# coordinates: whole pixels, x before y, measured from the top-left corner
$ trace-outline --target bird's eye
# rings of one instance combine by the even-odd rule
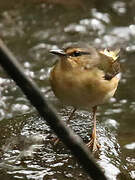
[[[77,57],[83,55],[90,55],[90,53],[88,52],[79,51],[75,51],[71,53],[68,53],[69,56],[73,57]]]
[[[81,54],[81,52],[77,51],[76,50],[73,54],[74,57],[80,56]]]

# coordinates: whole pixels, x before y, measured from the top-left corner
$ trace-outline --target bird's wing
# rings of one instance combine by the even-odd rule
[[[112,65],[112,67],[110,71],[106,72],[104,77],[106,80],[110,80],[114,77],[119,73],[120,73],[120,63],[119,62],[115,60]]]

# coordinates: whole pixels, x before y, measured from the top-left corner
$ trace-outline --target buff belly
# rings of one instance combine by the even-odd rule
[[[75,108],[84,109],[88,109],[94,106],[105,103],[106,102],[113,96],[117,88],[117,87],[119,80],[117,77],[115,77],[109,81],[104,79],[103,77],[104,75],[102,71],[96,72],[96,75],[93,71],[87,72],[80,72],[76,71],[72,72],[65,72],[63,73],[56,69],[51,72],[51,76],[50,80],[52,88],[53,91],[57,98],[64,104],[74,106]]]

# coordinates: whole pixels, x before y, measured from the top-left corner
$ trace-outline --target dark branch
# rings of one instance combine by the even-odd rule
[[[6,46],[4,44],[1,40],[0,42],[0,62],[2,66],[7,72],[14,80],[17,84],[19,86],[30,101],[32,105],[36,108],[39,113],[47,122],[53,130],[63,142],[71,151],[74,156],[75,154],[75,156],[83,167],[84,169],[92,179],[96,180],[100,179],[101,180],[106,180],[106,179],[103,173],[97,165],[91,156],[88,150],[84,145],[81,139],[76,135],[68,128],[67,128],[61,120],[57,116],[55,111],[50,104],[47,103],[40,91],[33,81],[30,80],[25,76],[24,71],[19,64],[16,59]]]

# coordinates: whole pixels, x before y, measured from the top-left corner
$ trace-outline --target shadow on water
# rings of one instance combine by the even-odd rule
[[[135,130],[134,132],[135,123],[134,119],[135,115],[135,104],[134,91],[135,87],[134,80],[135,75],[134,71],[135,65],[134,57],[135,53],[135,28],[134,9],[135,5],[134,1],[128,1],[124,0],[118,1],[91,1],[66,1],[53,1],[45,0],[39,1],[35,0],[27,2],[22,0],[18,2],[17,0],[12,1],[6,0],[0,2],[0,36],[6,43],[16,56],[24,68],[26,75],[33,79],[38,85],[48,101],[54,105],[63,121],[66,121],[70,113],[71,107],[63,107],[54,96],[50,89],[49,80],[49,75],[50,69],[57,59],[49,54],[49,50],[78,41],[83,41],[97,47],[103,48],[106,47],[120,47],[122,50],[120,61],[124,67],[121,81],[115,97],[111,99],[111,102],[99,108],[97,128],[101,149],[99,153],[94,156],[96,160],[103,170],[108,179],[113,180],[135,179],[135,158],[134,154],[135,148]],[[0,139],[0,179],[6,180],[15,179],[30,179],[37,180],[57,179],[64,180],[69,179],[74,180],[91,179],[83,171],[69,151],[61,142],[56,146],[54,146],[52,140],[55,136],[43,119],[39,117],[35,110],[29,103],[25,96],[10,78],[5,73],[1,67],[0,70],[0,130],[1,134]],[[84,142],[88,142],[92,130],[91,114],[86,111],[77,111],[71,122],[70,126],[77,134],[83,138]]]

